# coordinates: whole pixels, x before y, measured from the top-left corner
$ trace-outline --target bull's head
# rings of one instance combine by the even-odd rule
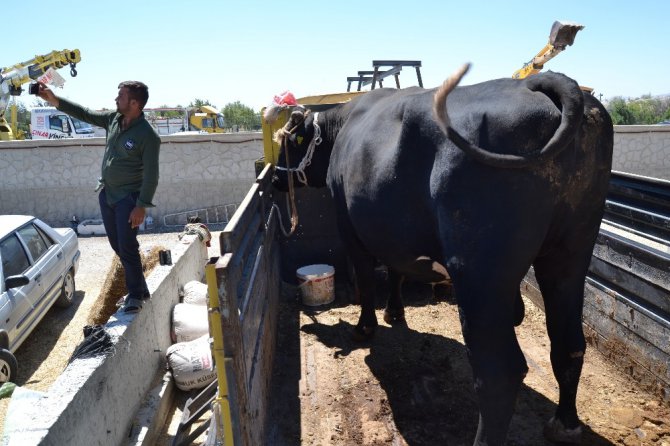
[[[312,113],[307,110],[299,109],[292,112],[288,121],[284,127],[275,133],[275,141],[279,143],[280,149],[272,184],[279,190],[288,191],[290,181],[297,187],[309,186],[314,187],[323,187],[326,183],[327,166],[329,154],[318,152],[317,147],[322,143],[321,130],[318,121],[318,113]]]

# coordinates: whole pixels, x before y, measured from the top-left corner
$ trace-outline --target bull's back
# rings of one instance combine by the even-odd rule
[[[466,155],[448,140],[433,118],[432,103],[435,90],[412,89],[365,94],[356,106],[337,138],[329,171],[329,185],[342,211],[346,212],[357,232],[356,236],[379,258],[407,258],[418,255],[439,258],[449,240],[465,236],[475,228],[484,239],[496,231],[500,234],[516,232],[508,241],[529,244],[528,257],[539,249],[546,237],[558,227],[574,224],[580,214],[601,215],[608,183],[612,148],[612,126],[609,116],[600,103],[591,96],[586,98],[582,123],[572,142],[556,156],[534,166],[518,169],[497,168],[485,165]],[[526,154],[538,150],[553,136],[561,121],[561,111],[551,97],[538,91],[530,91],[521,80],[501,79],[456,89],[448,98],[452,123],[467,139],[494,153]],[[463,219],[455,222],[454,215]]]
[[[433,91],[419,88],[385,91],[377,94],[375,90],[363,96],[338,134],[328,172],[328,182],[337,204],[347,215],[356,231],[357,238],[363,241],[367,248],[383,261],[389,257],[402,262],[418,256],[433,256],[439,254],[439,239],[436,233],[435,218],[431,202],[430,179],[433,163],[440,139],[437,126],[431,118],[430,107]]]

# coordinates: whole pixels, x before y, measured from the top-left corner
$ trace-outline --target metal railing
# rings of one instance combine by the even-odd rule
[[[199,209],[195,209],[176,213],[167,214],[163,216],[163,225],[166,227],[182,227],[188,223],[191,218],[197,217],[201,223],[209,225],[224,225],[228,223],[239,206],[239,203],[232,203],[230,204],[218,205]]]

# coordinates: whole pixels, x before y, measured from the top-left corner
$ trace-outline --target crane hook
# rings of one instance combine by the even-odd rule
[[[74,63],[70,63],[71,68],[70,73],[72,77],[76,77],[77,75],[76,64]]]

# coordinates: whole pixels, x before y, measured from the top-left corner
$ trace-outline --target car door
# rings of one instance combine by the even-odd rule
[[[16,230],[19,236],[29,252],[32,262],[33,268],[36,272],[34,277],[39,289],[39,293],[34,293],[29,296],[37,318],[41,319],[43,315],[52,305],[60,291],[64,265],[62,246],[54,241],[33,222]]]
[[[25,249],[23,244],[14,232],[0,241],[0,258],[2,262],[3,277],[2,290],[2,297],[0,301],[0,329],[4,329],[9,337],[9,349],[13,352],[22,341],[25,336],[30,333],[34,317],[31,295],[40,293],[40,289],[34,278],[36,272],[31,266],[29,256]],[[10,289],[6,289],[4,281],[9,277],[15,275],[26,275],[31,281],[26,285]]]

